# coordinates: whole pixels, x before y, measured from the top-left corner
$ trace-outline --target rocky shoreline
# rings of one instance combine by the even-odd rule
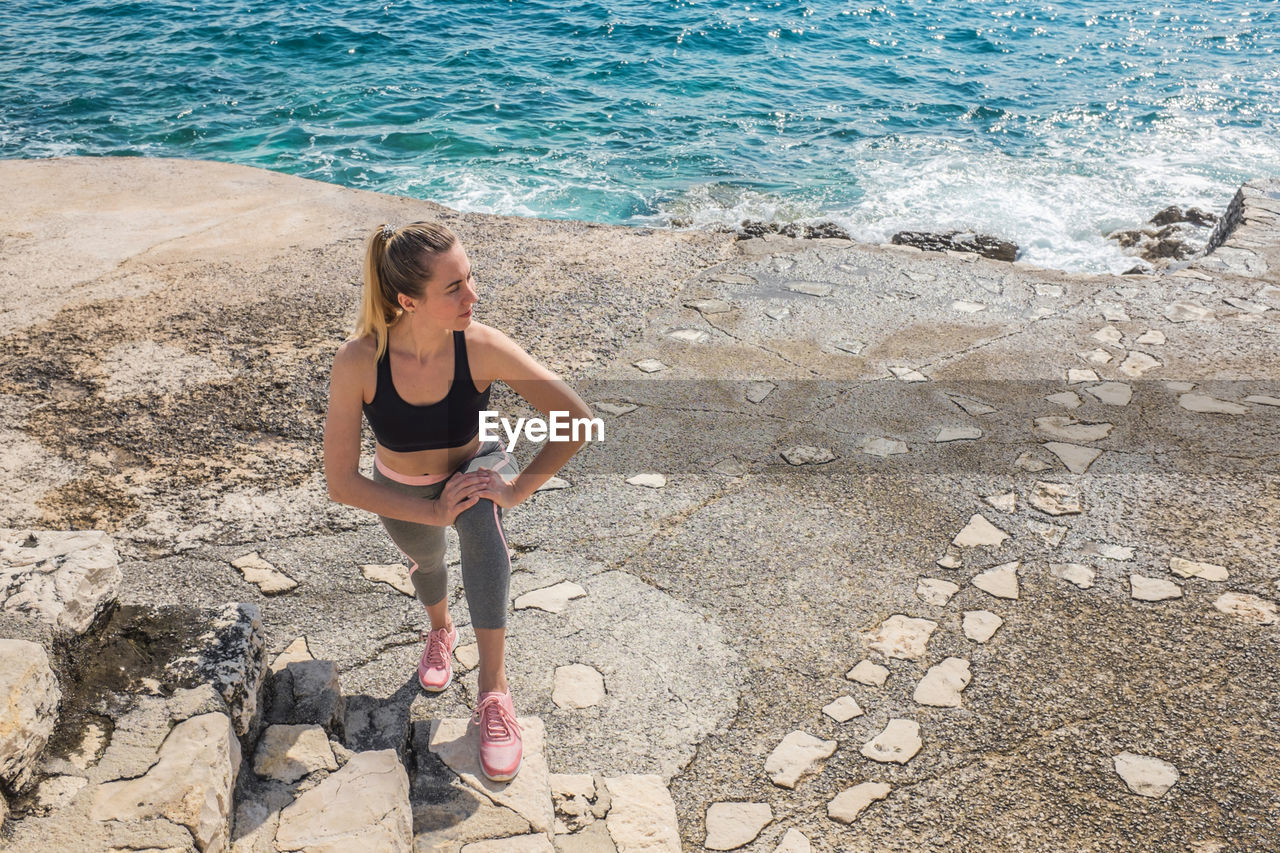
[[[945,850],[981,844],[996,849],[1264,849],[1280,839],[1280,820],[1255,792],[1280,766],[1271,744],[1280,657],[1276,442],[1280,395],[1280,183],[1246,184],[1216,225],[1207,251],[1152,275],[1078,276],[950,249],[860,245],[835,233],[684,233],[483,216],[212,162],[77,159],[0,162],[19,203],[0,215],[0,440],[3,693],[11,698],[0,726],[0,839],[8,849],[347,850]],[[404,565],[375,522],[326,498],[318,454],[329,360],[353,321],[360,240],[371,223],[439,217],[461,232],[480,275],[483,315],[588,394],[610,432],[514,514],[510,679],[530,747],[518,781],[498,787],[478,779],[465,724],[475,694],[474,645],[462,640],[455,689],[426,697],[412,680],[424,617],[407,588]],[[451,584],[455,619],[469,633],[459,584]]]

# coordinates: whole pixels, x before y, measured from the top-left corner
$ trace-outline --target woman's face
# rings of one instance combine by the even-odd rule
[[[424,289],[424,299],[414,301],[415,313],[422,315],[439,328],[458,331],[465,330],[472,320],[472,308],[478,300],[470,262],[460,242],[448,251],[437,256],[432,264],[433,274]]]

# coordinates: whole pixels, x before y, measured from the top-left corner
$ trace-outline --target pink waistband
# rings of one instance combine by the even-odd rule
[[[421,486],[438,484],[448,479],[453,474],[435,475],[420,475],[416,476],[406,475],[394,471],[387,467],[375,453],[375,466],[379,472],[392,481],[407,485]],[[464,461],[464,465],[478,455],[483,444],[477,446],[476,451]]]

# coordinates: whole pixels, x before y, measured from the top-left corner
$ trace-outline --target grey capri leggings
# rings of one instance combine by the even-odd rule
[[[473,629],[497,629],[506,626],[511,565],[501,520],[502,509],[488,499],[481,500],[459,514],[453,525],[459,537],[463,584]],[[416,523],[379,516],[392,541],[413,563],[409,573],[418,599],[425,606],[434,606],[446,598],[448,588],[445,562],[446,532],[444,527]],[[434,477],[409,477],[392,472],[375,460],[373,479],[403,493],[427,499],[439,498],[448,478],[433,482]],[[498,442],[481,443],[475,456],[453,473],[469,473],[481,468],[493,469],[509,481],[519,471],[516,461]]]

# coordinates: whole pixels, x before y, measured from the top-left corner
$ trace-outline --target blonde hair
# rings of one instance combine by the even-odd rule
[[[360,338],[371,334],[375,336],[377,345],[376,356],[379,360],[386,350],[389,328],[403,314],[397,296],[402,293],[414,299],[423,299],[426,282],[430,279],[432,262],[436,256],[453,248],[458,242],[458,236],[444,225],[428,222],[414,222],[396,229],[389,225],[378,226],[368,238],[363,268],[363,296],[355,337]]]

